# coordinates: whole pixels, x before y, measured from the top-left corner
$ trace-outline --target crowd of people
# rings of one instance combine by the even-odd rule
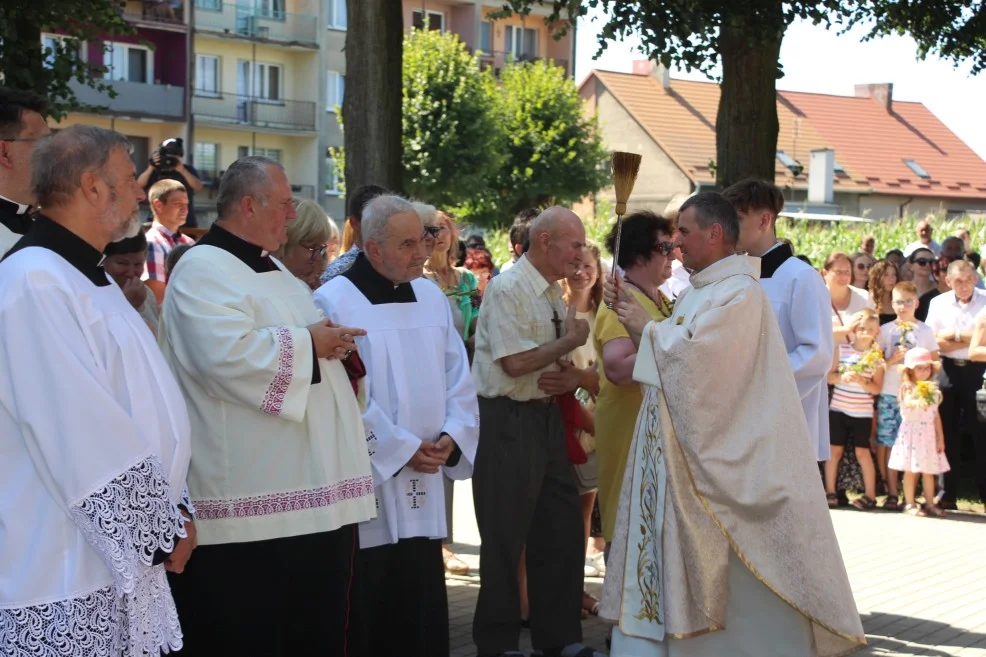
[[[721,654],[726,645],[767,657],[844,654],[864,641],[827,508],[845,503],[869,511],[885,487],[884,509],[899,509],[900,473],[907,514],[940,516],[955,504],[963,433],[977,440],[976,481],[986,500],[986,446],[976,425],[976,397],[986,365],[986,294],[960,238],[936,246],[923,223],[918,243],[875,263],[871,239],[855,257],[833,252],[819,274],[775,234],[784,196],[772,183],[755,180],[673,201],[663,212],[631,211],[600,246],[587,241],[581,219],[564,207],[519,212],[510,231],[511,259],[498,268],[480,236],[462,237],[452,215],[371,184],[350,193],[342,232],[316,203],[294,198],[283,167],[264,157],[242,157],[226,170],[219,184],[216,221],[197,242],[182,233],[190,203],[184,184],[164,178],[143,189],[122,134],[82,124],[49,135],[44,98],[0,88],[0,447],[5,494],[0,497],[0,655],[312,654],[439,657],[450,654],[446,576],[470,570],[452,550],[454,481],[472,478],[482,577],[472,632],[480,657],[515,655],[524,627],[544,657],[600,657],[582,642],[581,619],[595,613],[613,622],[612,655]],[[606,575],[602,601],[585,592],[585,576]],[[154,221],[142,231],[137,206],[147,197]]]

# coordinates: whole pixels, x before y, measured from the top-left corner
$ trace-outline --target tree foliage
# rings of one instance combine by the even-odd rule
[[[70,84],[73,80],[114,97],[116,92],[100,80],[107,68],[87,61],[77,45],[82,42],[100,41],[108,37],[135,33],[135,28],[127,22],[119,10],[120,4],[111,0],[13,0],[0,3],[0,52],[5,86],[32,90],[47,97],[51,104],[51,114],[56,120],[73,110],[96,109],[79,103]],[[55,30],[67,39],[56,41],[55,48],[42,48],[41,35],[44,30]]]
[[[453,35],[427,29],[411,31],[405,41],[403,71],[403,147],[404,187],[409,194],[444,207],[460,205],[478,190],[482,190],[503,163],[501,125],[490,117],[495,100],[493,90],[484,78],[490,77],[480,71],[477,58]]]
[[[986,70],[986,7],[983,0],[945,1],[940,2],[905,0],[866,0],[857,4],[850,21],[850,27],[858,24],[873,25],[866,39],[893,34],[908,34],[917,41],[921,59],[933,53],[956,64],[966,60],[971,60],[973,75]]]
[[[608,154],[603,145],[596,117],[587,115],[577,89],[561,67],[541,61],[530,63],[509,63],[502,71],[500,80],[487,79],[496,102],[493,111],[493,119],[500,127],[505,162],[490,181],[490,194],[474,212],[483,221],[505,221],[524,208],[550,204],[569,204],[604,187],[609,179]]]

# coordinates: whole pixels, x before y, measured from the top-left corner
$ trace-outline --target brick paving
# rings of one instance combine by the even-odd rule
[[[986,515],[956,514],[945,520],[907,517],[900,514],[839,510],[832,513],[833,520],[869,644],[859,655],[870,657],[898,656],[967,657],[986,657]],[[457,482],[455,493],[455,550],[474,569],[468,577],[448,577],[452,657],[473,657],[476,653],[471,637],[471,622],[478,592],[479,540],[472,510],[470,482]],[[593,617],[583,623],[585,643],[604,652],[608,626]],[[589,579],[586,587],[598,597],[603,580]],[[529,632],[521,632],[521,650],[531,652]]]

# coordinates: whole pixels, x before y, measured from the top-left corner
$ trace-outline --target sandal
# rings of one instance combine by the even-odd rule
[[[444,550],[443,558],[445,571],[449,574],[463,576],[468,575],[470,571],[470,567],[449,550]]]
[[[829,493],[825,495],[829,509],[833,509],[838,507],[838,497],[836,493]]]
[[[863,511],[867,511],[871,510],[875,508],[876,504],[874,500],[864,495],[864,496],[858,498],[851,504],[858,510]]]
[[[904,508],[904,514],[909,516],[916,517],[925,517],[925,512],[916,504],[907,503]]]
[[[583,618],[585,618],[589,615],[598,616],[600,605],[600,601],[585,590],[583,593],[583,600],[582,604]]]
[[[882,508],[887,511],[900,511],[900,500],[898,495],[894,495],[892,496],[888,496]]]
[[[932,503],[926,503],[923,508],[925,515],[934,517],[939,518],[944,518],[946,515],[946,511],[936,505]]]

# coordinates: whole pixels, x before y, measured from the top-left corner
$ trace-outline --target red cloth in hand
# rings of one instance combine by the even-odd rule
[[[556,398],[563,420],[566,446],[570,463],[575,464],[586,464],[588,458],[578,438],[578,431],[586,428],[580,402],[571,391]]]
[[[359,380],[366,376],[366,368],[358,353],[354,351],[345,359],[342,362],[355,394],[358,396],[358,392]]]

